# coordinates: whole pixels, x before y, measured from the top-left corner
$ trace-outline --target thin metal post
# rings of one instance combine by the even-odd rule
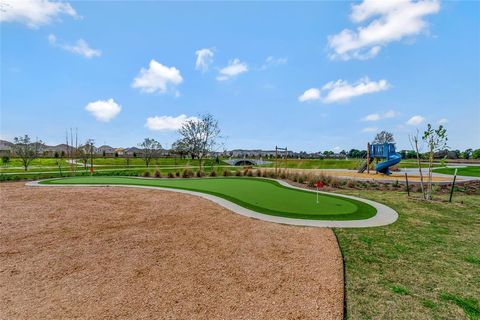
[[[456,168],[455,170],[454,177],[450,193],[449,202],[453,201],[452,200],[452,198],[454,190],[456,180],[457,172],[458,169]]]
[[[410,196],[409,184],[408,180],[408,176],[406,172],[405,171],[406,186],[408,196]]]

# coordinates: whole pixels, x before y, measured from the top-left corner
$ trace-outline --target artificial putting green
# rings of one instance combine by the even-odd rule
[[[291,218],[325,220],[357,220],[370,218],[376,214],[376,209],[368,204],[352,199],[332,195],[320,194],[318,205],[316,201],[316,193],[285,187],[275,181],[258,178],[240,178],[236,177],[224,178],[161,179],[150,179],[119,177],[100,176],[98,177],[76,177],[46,180],[39,183],[44,184],[104,184],[127,185],[137,185],[181,189],[200,192],[217,196],[228,200],[241,206],[260,213]]]

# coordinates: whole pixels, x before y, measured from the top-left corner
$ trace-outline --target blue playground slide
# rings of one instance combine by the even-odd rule
[[[375,168],[376,171],[382,173],[389,175],[391,174],[389,167],[393,166],[397,164],[401,161],[401,155],[397,153],[395,153],[390,155],[388,160],[377,164]]]
[[[378,172],[389,175],[391,174],[389,168],[397,164],[401,161],[401,155],[396,152],[394,143],[386,143],[382,144],[374,144],[370,145],[370,158],[385,159],[385,161],[379,163],[375,166],[375,170]]]

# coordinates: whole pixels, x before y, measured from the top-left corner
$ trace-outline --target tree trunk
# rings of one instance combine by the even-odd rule
[[[432,199],[432,174],[433,157],[434,153],[433,150],[431,150],[429,156],[429,163],[428,182],[428,190],[427,199],[430,200]]]
[[[415,145],[417,160],[417,164],[419,169],[420,181],[421,189],[423,198],[426,199],[426,194],[424,186],[424,182],[422,169],[420,160],[420,156],[418,148],[418,141],[415,141]]]

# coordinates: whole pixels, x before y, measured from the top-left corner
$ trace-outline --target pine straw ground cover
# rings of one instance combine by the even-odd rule
[[[395,209],[399,214],[398,221],[386,227],[358,229],[335,229],[345,261],[346,279],[346,306],[348,319],[480,319],[480,194],[455,194],[453,203],[446,202],[448,194],[437,195],[436,200],[429,202],[419,200],[419,193],[408,199],[405,192],[389,191],[342,190],[339,192],[379,201]]]

